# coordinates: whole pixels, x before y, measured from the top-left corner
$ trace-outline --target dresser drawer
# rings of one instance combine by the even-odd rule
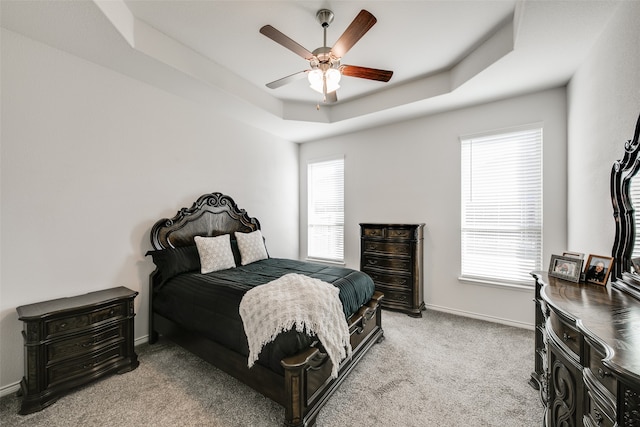
[[[365,237],[376,237],[383,238],[385,233],[384,234],[385,229],[382,227],[367,227],[362,229],[362,235]]]
[[[584,418],[584,426],[603,427],[612,427],[617,424],[614,421],[615,417],[613,413],[611,413],[612,409],[606,409],[605,405],[601,404],[591,391],[587,391],[587,399]]]
[[[410,276],[383,274],[365,267],[364,272],[370,276],[374,282],[376,286],[383,286],[400,290],[411,291],[413,285]]]
[[[363,243],[365,252],[372,252],[391,255],[410,257],[412,252],[411,243],[397,242],[387,242],[371,241],[367,241]]]
[[[411,273],[412,269],[412,263],[410,259],[392,258],[379,257],[369,256],[365,256],[362,262],[362,267],[363,271],[373,268],[393,270],[398,272],[402,272]]]
[[[94,334],[77,337],[51,342],[46,347],[48,363],[56,363],[61,360],[91,352],[99,348],[113,343],[120,339],[124,341],[125,333],[125,324],[123,323]]]
[[[382,286],[377,286],[376,289],[384,294],[385,296],[381,303],[383,306],[396,307],[401,307],[408,308],[412,307],[413,303],[412,293],[409,291],[404,291],[393,288]]]
[[[554,312],[552,311],[549,317],[549,322],[554,333],[559,339],[561,344],[572,354],[576,361],[580,361],[580,348],[582,340],[582,336],[574,327],[563,320]]]
[[[50,365],[47,369],[46,377],[48,381],[47,386],[50,387],[59,383],[73,380],[74,378],[87,376],[92,371],[98,371],[102,368],[108,366],[113,366],[113,362],[119,359],[123,359],[123,355],[126,351],[125,347],[126,343],[123,342],[109,347],[100,352],[84,357],[73,359],[63,363]]]
[[[602,364],[602,360],[605,356],[603,355],[593,347],[589,345],[589,367],[595,379],[607,389],[613,396],[617,396],[617,379],[612,375],[611,371]]]
[[[391,239],[401,239],[406,240],[419,238],[416,231],[421,229],[413,226],[404,226],[392,225],[388,226],[378,225],[372,225],[370,226],[366,226],[362,228],[362,236],[367,237]]]
[[[99,309],[92,312],[77,315],[49,321],[45,323],[46,335],[52,337],[60,334],[64,334],[87,327],[91,325],[97,324],[103,321],[117,319],[125,317],[127,313],[127,303],[122,303],[116,304]]]

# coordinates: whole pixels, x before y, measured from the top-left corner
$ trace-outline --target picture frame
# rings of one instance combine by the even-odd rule
[[[573,282],[579,282],[582,270],[583,260],[574,256],[552,255],[549,266],[548,274],[550,276]]]
[[[584,259],[584,253],[574,252],[566,251],[568,252],[563,252],[563,256],[571,257],[575,258]]]
[[[612,267],[614,259],[613,257],[590,254],[584,269],[585,281],[589,283],[594,283],[599,285],[606,286]]]

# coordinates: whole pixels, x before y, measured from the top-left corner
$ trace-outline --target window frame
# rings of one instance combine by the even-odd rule
[[[306,259],[312,261],[334,264],[344,265],[345,243],[345,223],[344,219],[345,213],[344,193],[345,187],[345,168],[346,164],[344,155],[336,155],[307,160],[307,201],[307,209],[306,234],[307,238],[306,247]],[[311,247],[313,240],[311,228],[314,223],[313,217],[315,212],[312,206],[312,200],[314,196],[312,167],[319,164],[336,162],[340,161],[342,165],[341,190],[342,194],[341,203],[342,211],[337,215],[341,217],[341,223],[337,226],[341,228],[341,233],[338,233],[338,248],[337,253],[342,256],[332,256],[327,252],[323,253],[313,252]],[[335,227],[335,224],[324,224],[329,227]]]
[[[461,180],[460,187],[460,271],[458,279],[462,281],[493,286],[504,286],[529,289],[534,285],[528,274],[531,271],[542,269],[544,227],[543,208],[544,172],[543,174],[544,128],[543,123],[533,123],[526,125],[461,136],[460,137],[460,176]],[[527,270],[525,275],[525,267],[516,275],[489,274],[466,266],[465,233],[469,234],[480,227],[470,227],[465,221],[465,196],[465,179],[470,180],[471,178],[465,170],[465,144],[473,144],[473,139],[477,142],[493,138],[495,141],[506,136],[525,132],[537,132],[539,144],[536,149],[539,157],[538,169],[531,167],[534,174],[538,174],[537,189],[535,205],[535,216],[538,225],[532,229],[524,228],[523,233],[534,232],[539,237],[531,240],[535,245],[536,254],[532,257],[514,256],[515,259],[529,260],[532,265]],[[495,224],[499,224],[498,215],[493,216]],[[500,234],[499,229],[490,229],[490,232]],[[527,220],[519,222],[519,224],[527,224]],[[496,249],[494,255],[496,257],[500,250]],[[483,251],[477,247],[476,253]],[[486,237],[485,242],[492,238]],[[512,164],[518,164],[515,160]]]

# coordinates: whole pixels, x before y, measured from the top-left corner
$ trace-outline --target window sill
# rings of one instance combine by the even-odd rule
[[[464,277],[458,277],[459,281],[471,284],[491,287],[504,288],[515,290],[528,291],[534,290],[534,283],[533,278],[530,285],[519,283],[511,283],[494,281],[487,279],[474,278]]]
[[[318,258],[307,257],[305,260],[309,262],[311,262],[329,265],[338,266],[346,266],[346,263],[343,261],[330,260]]]

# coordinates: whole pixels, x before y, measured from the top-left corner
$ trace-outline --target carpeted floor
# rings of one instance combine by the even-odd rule
[[[383,311],[383,323],[386,339],[372,348],[319,413],[317,427],[368,425],[372,426],[469,427],[481,426],[512,427],[540,426],[543,412],[538,393],[527,384],[533,365],[534,332],[428,310],[420,320],[401,314]],[[114,375],[77,390],[40,412],[24,416],[17,415],[19,400],[14,394],[0,398],[0,425],[5,426],[54,427],[87,426],[207,426],[216,427],[281,426],[285,412],[281,407],[203,361],[169,342],[161,340],[159,344],[138,346],[140,365],[135,371],[122,375]]]

